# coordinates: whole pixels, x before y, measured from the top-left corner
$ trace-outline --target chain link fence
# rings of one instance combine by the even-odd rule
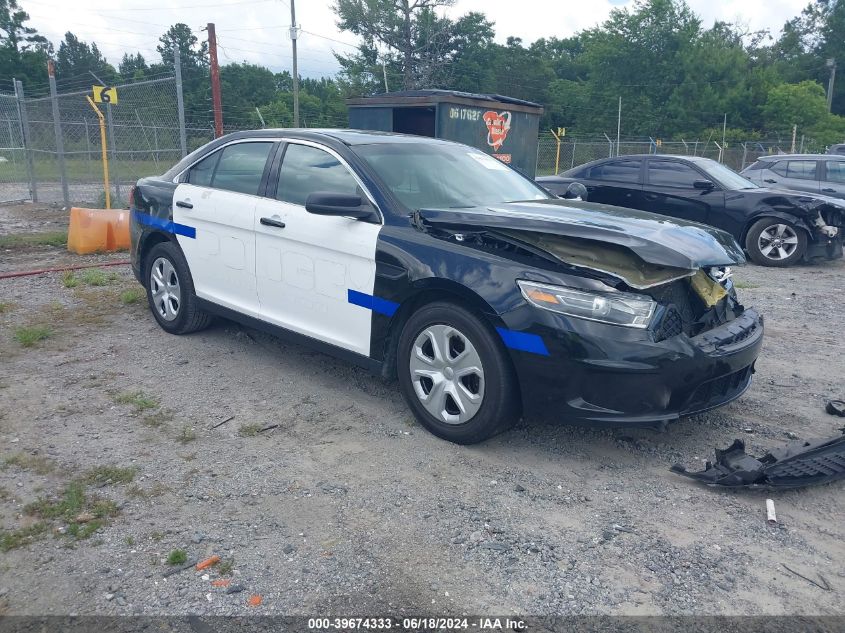
[[[617,146],[615,139],[590,137],[564,137],[559,144],[554,135],[540,135],[538,146],[537,175],[550,175],[562,172],[591,161],[618,155],[647,154],[680,155],[706,157],[722,163],[736,171],[741,171],[762,156],[783,153],[790,153],[792,149],[791,140],[761,140],[727,143],[725,147],[712,140],[704,141],[663,141],[635,139],[631,140],[621,139]],[[813,147],[813,140],[803,139],[795,151],[802,153],[805,147]]]
[[[29,200],[51,203],[104,206],[102,146],[99,118],[85,98],[91,91],[85,90],[37,98],[0,94],[0,201]],[[116,85],[118,97],[117,104],[98,104],[105,123],[110,187],[113,207],[124,206],[129,186],[139,178],[164,172],[183,155],[180,138],[185,123],[178,118],[176,80],[172,77]],[[204,134],[196,145],[207,140]]]

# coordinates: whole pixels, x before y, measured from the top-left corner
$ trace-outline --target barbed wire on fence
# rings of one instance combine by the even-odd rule
[[[58,127],[54,120],[53,97],[39,92],[38,96],[0,93],[0,202],[24,200],[102,205],[104,198],[102,154],[98,117],[85,98],[91,90],[80,90],[81,78],[72,89],[55,96],[59,116]],[[163,173],[183,155],[180,134],[185,133],[187,152],[196,149],[214,138],[212,107],[195,106],[180,117],[177,99],[177,80],[175,76],[160,76],[116,86],[119,97],[117,105],[100,105],[106,118],[111,198],[118,205],[123,205],[130,185],[142,177]],[[559,173],[591,161],[610,156],[636,154],[677,154],[713,158],[739,172],[763,155],[788,152],[792,149],[792,134],[773,134],[769,139],[722,143],[714,138],[657,140],[660,136],[619,138],[608,134],[569,136],[558,142],[552,134],[539,135],[537,151],[537,175]],[[225,133],[259,127],[260,117],[245,107],[224,107]],[[346,127],[348,119],[344,116],[319,113],[303,121],[304,127]],[[819,151],[812,139],[801,138],[796,151]],[[267,120],[268,128],[280,125],[283,121]],[[61,133],[61,144],[57,143],[56,129]]]

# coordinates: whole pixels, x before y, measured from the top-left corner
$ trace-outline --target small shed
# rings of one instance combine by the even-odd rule
[[[386,131],[426,136],[459,142],[481,149],[533,178],[536,170],[539,120],[544,108],[536,103],[505,96],[490,94],[479,94],[448,90],[427,89],[392,92],[368,97],[348,99],[350,128],[356,129]]]

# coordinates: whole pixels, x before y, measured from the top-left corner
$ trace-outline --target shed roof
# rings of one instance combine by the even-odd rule
[[[347,104],[352,107],[395,106],[424,106],[443,102],[482,106],[498,106],[507,105],[512,109],[539,114],[543,112],[543,106],[534,102],[496,94],[473,93],[454,90],[430,89],[420,89],[389,92],[368,97],[360,97],[347,99]]]

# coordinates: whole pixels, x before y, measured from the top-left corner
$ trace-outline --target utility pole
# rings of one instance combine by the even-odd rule
[[[292,43],[292,69],[293,91],[294,113],[294,127],[297,128],[300,126],[299,112],[299,84],[297,62],[297,45],[298,29],[296,24],[295,5],[295,0],[290,0],[291,20],[290,35]]]
[[[830,69],[830,76],[828,86],[827,97],[827,101],[828,111],[830,112],[832,108],[833,91],[835,79],[836,69],[836,60],[832,58],[827,60],[827,65]]]
[[[389,91],[388,85],[388,81],[386,69],[386,64],[384,58],[382,58],[383,77],[384,81],[385,93],[388,93]]]
[[[619,156],[620,141],[621,125],[622,98],[623,97],[619,96],[618,109],[617,131],[616,150],[616,155]]]
[[[216,35],[214,23],[207,23],[210,65],[210,75],[211,81],[214,121],[215,139],[223,135],[223,128],[222,107],[220,83],[219,69],[217,53]]]
[[[793,127],[792,135],[791,152],[793,154],[795,153],[796,149],[797,128],[797,124],[796,123]]]
[[[726,146],[726,131],[727,115],[725,112],[724,116],[723,127],[722,146],[719,151]]]

